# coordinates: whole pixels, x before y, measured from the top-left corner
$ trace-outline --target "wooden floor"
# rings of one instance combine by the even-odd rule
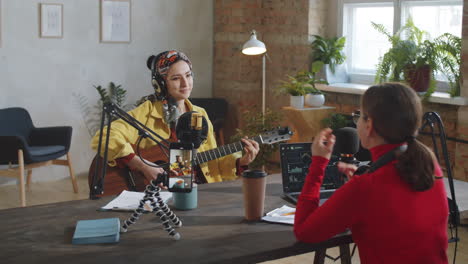
[[[82,199],[88,199],[87,177],[78,177],[79,193],[77,194],[73,193],[72,188],[71,181],[67,179],[51,182],[47,182],[33,183],[30,189],[26,191],[27,206],[49,203]],[[18,207],[20,203],[19,200],[18,188],[14,185],[7,186],[0,186],[0,209]],[[463,226],[459,228],[459,236],[461,240],[458,245],[456,264],[468,263],[468,226]],[[314,253],[310,253],[272,261],[264,262],[262,264],[288,264],[313,263]],[[449,245],[448,253],[450,257],[449,263],[453,263],[452,261],[454,250],[454,245],[453,243]],[[338,248],[332,248],[327,251],[328,255],[335,257],[339,255]],[[357,249],[351,263],[355,264],[360,263]],[[334,261],[331,259],[326,259],[325,263],[341,263],[338,261]],[[468,224],[468,219],[463,223]]]

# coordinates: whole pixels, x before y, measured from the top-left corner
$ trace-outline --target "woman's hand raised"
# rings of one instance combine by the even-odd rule
[[[336,138],[335,139],[335,135],[332,134],[332,129],[328,128],[326,128],[319,132],[315,138],[311,147],[311,151],[313,156],[319,156],[323,157],[330,160]]]

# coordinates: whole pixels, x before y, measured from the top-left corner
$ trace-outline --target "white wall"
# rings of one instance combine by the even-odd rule
[[[177,49],[186,53],[191,59],[194,66],[195,78],[193,97],[212,97],[213,25],[213,1],[201,0],[131,0],[131,44],[112,44],[99,42],[99,0],[51,0],[1,0],[0,89],[0,108],[19,106],[28,109],[36,127],[64,125],[73,126],[73,138],[71,148],[71,154],[75,172],[79,175],[87,172],[91,160],[94,154],[89,145],[90,137],[77,102],[76,94],[88,98],[91,105],[96,103],[98,95],[93,85],[106,85],[111,81],[121,85],[128,90],[127,102],[132,104],[140,97],[151,93],[150,73],[146,66],[148,56],[169,49]],[[63,3],[63,39],[38,38],[38,3]],[[68,177],[67,167],[50,166],[33,170],[33,181],[45,181]],[[14,182],[0,178],[1,184]]]

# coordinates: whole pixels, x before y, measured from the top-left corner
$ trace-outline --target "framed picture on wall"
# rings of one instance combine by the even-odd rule
[[[62,38],[63,34],[63,5],[61,4],[39,3],[39,36],[42,38]]]
[[[100,5],[100,42],[123,43],[129,43],[131,39],[131,5],[130,0],[101,0]]]

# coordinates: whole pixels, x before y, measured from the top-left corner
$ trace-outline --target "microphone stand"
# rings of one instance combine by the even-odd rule
[[[97,152],[98,156],[98,161],[95,167],[95,171],[90,192],[90,199],[100,199],[96,196],[104,193],[103,185],[107,167],[109,139],[112,119],[116,116],[138,130],[140,137],[145,138],[149,138],[159,145],[159,146],[168,152],[170,142],[166,140],[120,108],[112,102],[108,102],[103,105],[102,117],[101,115],[100,133]],[[107,116],[107,120],[106,139],[104,147],[104,152],[101,159],[101,151],[104,123]],[[99,178],[99,160],[102,160],[101,174]],[[158,141],[155,137],[156,137],[160,140]],[[165,153],[167,157],[169,155]]]
[[[103,186],[106,170],[109,140],[112,119],[113,115],[118,117],[139,131],[140,138],[138,144],[144,138],[149,138],[159,145],[164,150],[168,151],[170,142],[166,140],[120,108],[112,102],[108,102],[103,105],[97,155],[98,159],[92,181],[92,187],[90,191],[90,199],[98,199],[97,195],[104,193]],[[122,232],[126,232],[129,226],[137,221],[139,217],[144,211],[144,206],[147,201],[150,201],[150,205],[156,216],[159,216],[165,229],[174,240],[180,240],[180,235],[169,223],[168,217],[177,228],[183,225],[180,219],[169,209],[160,196],[160,190],[159,183],[168,183],[168,174],[164,172],[150,182],[146,187],[145,192],[145,196],[141,199],[138,207],[129,219],[125,221],[120,230]],[[100,158],[105,117],[107,116],[107,121],[106,140],[104,148],[104,154],[102,159]],[[100,159],[102,162],[102,172],[101,177],[98,177]],[[138,156],[148,165],[143,158]],[[165,154],[169,156],[166,151]],[[155,138],[156,136],[160,141]]]

